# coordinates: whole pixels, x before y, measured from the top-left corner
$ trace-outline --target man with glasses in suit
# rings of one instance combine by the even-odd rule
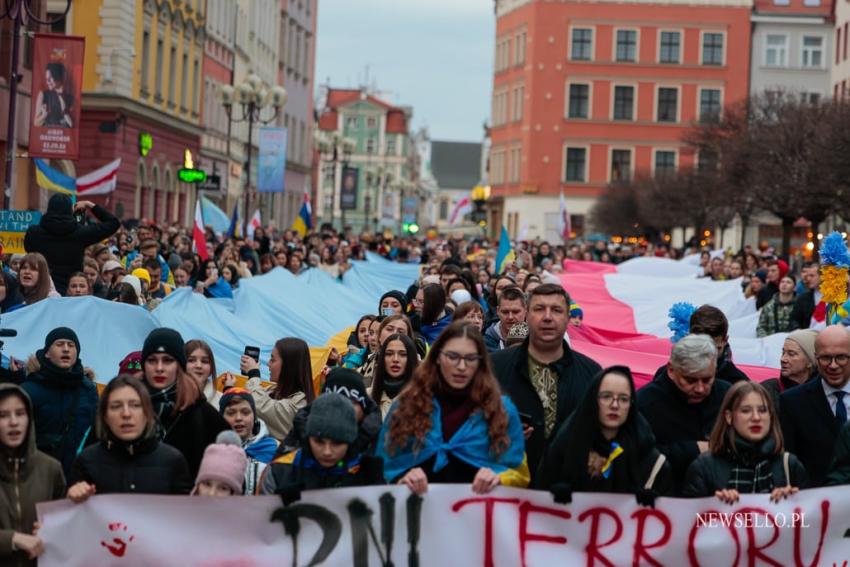
[[[815,354],[818,370],[818,377],[786,391],[780,396],[781,424],[787,450],[797,456],[806,468],[811,480],[811,486],[822,486],[830,464],[833,458],[834,448],[841,429],[847,421],[850,405],[850,334],[843,325],[833,325],[820,332],[815,342]]]

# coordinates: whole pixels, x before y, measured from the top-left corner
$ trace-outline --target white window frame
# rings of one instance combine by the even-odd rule
[[[566,82],[565,95],[565,99],[564,118],[568,120],[590,120],[593,116],[593,81],[591,80],[584,81],[578,80],[569,80]],[[583,118],[572,117],[569,115],[570,103],[570,89],[571,85],[584,85],[588,87],[588,110],[587,117]]]
[[[606,175],[608,184],[612,182],[613,151],[630,151],[630,156],[629,179],[633,181],[635,173],[635,146],[617,146],[613,145],[608,148]]]
[[[663,65],[667,65],[682,64],[684,47],[684,32],[680,29],[660,28],[657,30],[656,53],[656,63]],[[662,33],[677,33],[679,36],[679,48],[678,57],[675,62],[661,62],[661,50],[662,46],[661,41]]]
[[[569,34],[567,50],[567,59],[572,61],[591,62],[595,60],[597,29],[595,25],[569,25]],[[572,49],[573,41],[573,33],[575,29],[580,29],[584,30],[589,29],[591,32],[591,45],[590,49],[591,51],[589,59],[573,59]]]
[[[801,35],[800,42],[800,67],[804,69],[824,69],[826,66],[827,55],[826,51],[827,39],[823,34],[809,33]],[[820,65],[804,65],[804,54],[808,52],[812,53],[816,51],[820,51],[821,61]],[[805,46],[805,38],[817,38],[821,40],[821,45],[819,50],[809,48]]]
[[[640,59],[641,31],[639,27],[613,27],[612,40],[613,44],[612,49],[612,62],[618,64],[629,63],[633,63],[635,64],[640,63]],[[633,61],[617,59],[617,36],[619,31],[631,31],[635,32],[635,58]]]
[[[615,83],[613,82],[609,84],[611,89],[610,94],[610,103],[609,114],[610,120],[618,122],[633,122],[637,121],[637,115],[639,91],[637,83]],[[620,119],[614,117],[615,101],[615,95],[616,87],[631,87],[633,90],[632,119]]]
[[[562,147],[562,157],[561,178],[561,182],[565,184],[588,184],[590,181],[589,177],[590,167],[591,150],[589,145],[585,143],[575,143],[565,142]],[[567,164],[568,149],[585,149],[585,158],[584,169],[582,174],[583,180],[581,181],[567,180]]]
[[[658,152],[672,152],[674,155],[674,173],[679,170],[679,166],[680,154],[679,148],[671,147],[653,147],[652,150],[651,175],[654,178],[656,175],[656,164],[657,166],[656,157]]]
[[[695,118],[698,123],[701,119],[701,95],[703,90],[716,90],[720,92],[720,115],[722,118],[725,102],[725,89],[721,86],[697,86],[696,106],[695,113]]]
[[[681,85],[665,84],[656,84],[654,88],[653,122],[663,124],[677,124],[681,122],[682,108],[682,89]],[[670,89],[674,89],[677,91],[676,110],[676,117],[675,122],[666,121],[662,122],[659,122],[658,117],[658,108],[661,88]]]
[[[764,44],[762,61],[763,67],[776,68],[785,68],[789,67],[789,38],[787,34],[775,33],[769,33],[764,35]],[[768,61],[768,53],[775,49],[781,49],[781,52],[777,52],[777,54],[781,53],[784,56],[782,64],[770,64]],[[782,46],[772,45],[768,42],[771,37],[780,37],[784,39]]]
[[[724,67],[727,65],[728,43],[728,34],[726,30],[709,29],[700,30],[699,42],[698,65],[705,67]],[[718,34],[722,35],[723,39],[722,56],[720,65],[710,64],[704,63],[704,36],[709,33],[712,34]]]

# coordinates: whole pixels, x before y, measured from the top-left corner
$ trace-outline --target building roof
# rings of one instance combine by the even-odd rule
[[[466,142],[432,141],[431,146],[431,170],[439,186],[444,189],[472,189],[480,181],[481,173],[481,158],[482,144]]]
[[[367,102],[386,110],[387,114],[386,127],[386,133],[407,133],[408,115],[404,108],[392,105],[359,89],[344,89],[328,88],[325,108],[320,110],[319,125],[320,130],[336,130],[337,124],[338,108],[360,101]]]

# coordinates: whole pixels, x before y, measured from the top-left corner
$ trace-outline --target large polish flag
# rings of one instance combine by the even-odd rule
[[[696,306],[710,304],[722,310],[729,321],[729,342],[734,363],[755,382],[778,377],[780,357],[786,334],[780,333],[757,339],[756,332],[759,317],[754,298],[745,299],[740,280],[714,281],[697,277],[700,271],[697,257],[677,261],[661,258],[636,258],[617,265],[567,260],[560,278],[572,301],[580,306],[584,315],[582,327],[568,327],[569,342],[576,351],[591,357],[604,367],[622,364],[631,367],[638,388],[647,383],[658,369],[667,363],[672,346],[668,312],[674,303],[688,302]]]
[[[193,242],[195,251],[203,261],[208,260],[208,255],[204,229],[204,225],[201,201],[200,199],[196,202],[196,206],[193,229]]]

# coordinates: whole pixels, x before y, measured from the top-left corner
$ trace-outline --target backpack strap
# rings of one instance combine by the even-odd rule
[[[790,460],[790,453],[784,451],[783,456],[783,465],[786,481],[786,486],[790,487],[791,485],[790,472],[790,468],[789,464]]]
[[[662,453],[660,453],[654,464],[646,483],[645,482],[644,489],[648,490],[652,489],[653,485],[658,474],[661,470],[666,459],[665,455]]]

